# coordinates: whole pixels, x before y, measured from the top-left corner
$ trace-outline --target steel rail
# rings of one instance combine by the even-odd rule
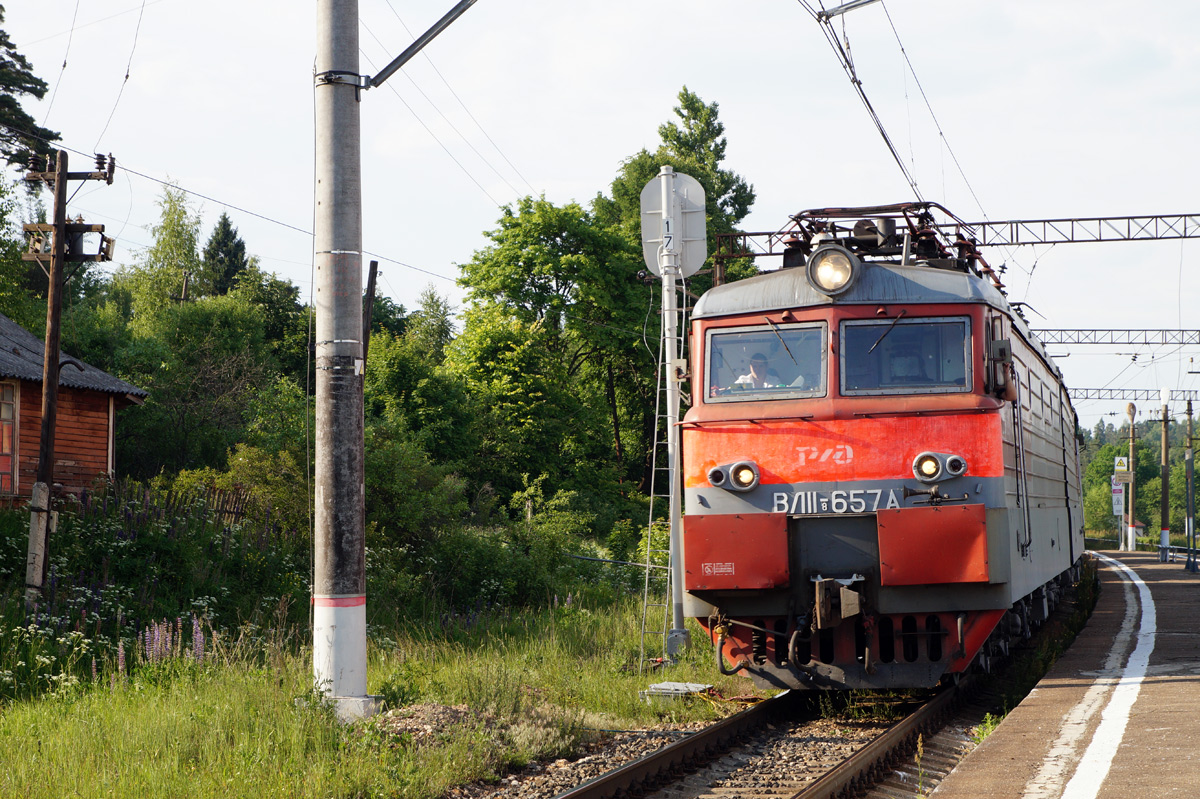
[[[946,689],[900,722],[882,733],[843,762],[794,795],[791,799],[830,799],[841,796],[855,795],[879,782],[884,769],[897,754],[907,754],[905,750],[915,745],[916,736],[934,728],[941,717],[948,712],[970,686],[970,678],[965,678],[959,685]]]
[[[665,747],[597,777],[577,787],[557,795],[554,799],[612,799],[639,786],[664,776],[678,768],[728,749],[733,742],[765,724],[776,715],[784,713],[794,705],[797,697],[796,692],[786,691]]]

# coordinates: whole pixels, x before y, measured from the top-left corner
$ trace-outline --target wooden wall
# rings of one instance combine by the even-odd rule
[[[56,419],[54,481],[62,485],[67,492],[76,493],[91,486],[97,477],[109,473],[110,396],[106,393],[59,387]],[[36,478],[41,426],[41,384],[21,380],[18,431],[18,460],[17,493],[21,496],[29,496]]]

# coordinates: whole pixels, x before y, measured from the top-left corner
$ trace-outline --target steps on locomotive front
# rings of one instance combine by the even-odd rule
[[[1200,575],[1185,570],[1183,563],[1160,563],[1156,552],[1102,552],[1098,572],[1101,588],[1098,603],[1084,630],[1030,694],[1003,721],[931,794],[942,799],[1018,799],[1029,795],[1124,799],[1138,796],[1193,795],[1200,778],[1200,759],[1193,755],[1200,743],[1200,719],[1194,710],[1200,703],[1200,633],[1195,628],[1195,606],[1200,594]]]

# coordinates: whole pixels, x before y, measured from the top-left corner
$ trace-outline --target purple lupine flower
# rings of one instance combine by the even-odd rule
[[[117,656],[118,662],[118,673],[124,677],[126,664],[125,652],[123,643],[123,639],[119,639]]]
[[[193,615],[193,648],[192,646],[193,657],[198,664],[203,662],[204,656],[205,643],[203,631],[197,617]]]
[[[92,677],[93,683],[97,682],[98,677],[97,666],[95,656],[91,660],[91,665]]]

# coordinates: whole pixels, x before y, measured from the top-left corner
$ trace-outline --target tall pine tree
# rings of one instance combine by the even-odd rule
[[[233,227],[227,214],[223,211],[204,249],[200,273],[197,277],[198,290],[209,296],[225,295],[236,286],[238,278],[249,266],[245,244],[238,234],[237,228]]]
[[[0,154],[11,165],[27,166],[30,151],[48,155],[54,151],[51,143],[61,138],[58,133],[38,125],[30,115],[21,108],[20,99],[23,95],[41,99],[47,90],[47,84],[33,74],[31,63],[17,51],[6,31],[0,28]],[[4,21],[4,8],[0,4],[0,26]]]

